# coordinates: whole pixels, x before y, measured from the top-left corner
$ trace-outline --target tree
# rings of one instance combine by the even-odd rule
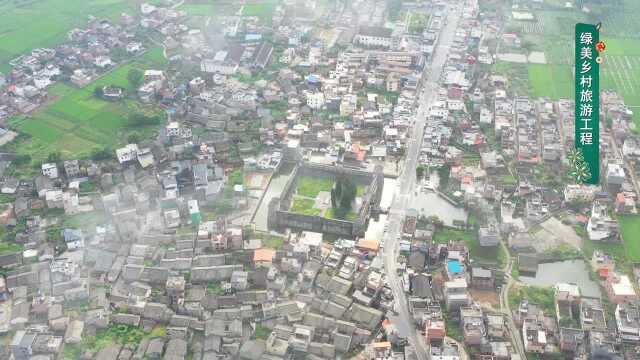
[[[127,136],[127,142],[130,144],[136,144],[140,142],[141,140],[141,138],[139,134],[135,132],[132,133]]]
[[[233,209],[233,205],[231,201],[227,199],[223,199],[219,201],[214,205],[215,212],[222,215],[226,215],[230,213]]]
[[[445,164],[438,169],[438,174],[440,182],[439,188],[446,188],[447,184],[448,186],[450,175],[450,169],[451,171],[450,165]]]
[[[132,88],[133,88],[137,89],[142,83],[143,78],[144,74],[140,70],[136,69],[133,69],[129,70],[127,75],[127,79]]]
[[[422,165],[418,165],[416,168],[416,176],[419,180],[420,179],[425,175],[425,167]]]
[[[13,160],[13,164],[17,166],[27,164],[31,162],[31,156],[27,154],[19,154],[21,155],[16,155],[16,156]]]
[[[336,192],[335,194],[335,192],[333,188],[330,194],[331,196],[331,203],[333,209],[337,208]]]
[[[605,124],[608,129],[611,129],[613,125],[613,121],[611,116],[607,115],[605,119]]]
[[[91,154],[90,157],[92,160],[97,161],[106,160],[112,157],[112,153],[113,153],[111,149],[107,147],[102,147],[104,148],[97,148],[93,149]]]
[[[120,62],[121,61],[128,57],[128,55],[127,51],[123,48],[119,47],[115,47],[110,51],[110,55],[116,62]]]
[[[340,199],[340,207],[350,210],[352,202],[355,198],[357,193],[357,188],[348,178],[344,178],[344,182],[342,188],[342,193]]]
[[[93,92],[93,95],[97,98],[102,99],[102,98],[104,94],[103,88],[101,86],[96,86]]]
[[[60,161],[61,159],[61,153],[57,151],[55,151],[48,154],[47,161],[51,163],[56,163]]]
[[[357,194],[357,186],[351,182],[350,179],[344,176],[340,176],[336,181],[331,191],[331,198],[333,211],[335,218],[344,219],[351,209],[351,205]]]
[[[567,202],[566,203],[567,208],[575,212],[581,212],[586,208],[588,208],[591,204],[591,203],[588,199],[584,199],[578,198]]]
[[[159,125],[161,120],[158,115],[148,116],[142,113],[131,113],[128,118],[128,126],[133,127],[140,127],[150,125]]]

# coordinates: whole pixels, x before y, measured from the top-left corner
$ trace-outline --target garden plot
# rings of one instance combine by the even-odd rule
[[[601,39],[606,42],[607,47],[600,73],[600,90],[614,90],[621,94],[630,108],[640,107],[640,25],[633,15],[640,11],[640,2],[633,0],[621,0],[615,3],[603,5],[592,4],[591,14],[586,14],[577,9],[562,9],[556,4],[549,4],[542,9],[533,11],[534,21],[513,16],[508,27],[522,38],[522,47],[530,52],[527,65],[528,77],[523,80],[521,76],[509,79],[520,84],[519,88],[525,88],[533,97],[548,97],[552,99],[563,97],[573,97],[574,89],[573,65],[575,60],[574,47],[574,25],[578,22],[585,22],[589,23],[602,22]],[[640,124],[640,111],[634,111],[636,123]],[[530,56],[536,52],[544,52],[544,63],[539,55]],[[512,61],[508,56],[501,60]]]
[[[622,95],[627,105],[633,108],[640,106],[640,56],[620,55],[609,56],[605,55],[603,64],[601,66],[601,90],[615,90]],[[634,110],[634,121],[640,126],[640,112]]]
[[[534,22],[531,21],[521,22],[521,32],[525,34],[543,34],[544,32],[544,20],[540,19]]]

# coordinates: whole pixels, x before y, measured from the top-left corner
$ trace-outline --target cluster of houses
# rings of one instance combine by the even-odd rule
[[[472,290],[487,293],[494,292],[500,281],[496,279],[496,271],[490,268],[471,264],[469,256],[469,249],[461,242],[452,241],[446,244],[431,245],[421,235],[417,235],[406,252],[407,256],[401,268],[404,288],[408,295],[409,309],[416,326],[421,331],[433,357],[444,356],[461,356],[463,345],[476,348],[487,358],[511,359],[511,354],[516,353],[511,343],[504,315],[496,311],[489,311],[474,300]],[[451,340],[452,333],[460,333],[459,343]],[[431,233],[433,229],[426,229],[425,233]]]
[[[557,283],[553,289],[553,311],[544,308],[533,300],[523,299],[517,309],[513,309],[513,318],[517,326],[521,328],[525,351],[540,354],[547,354],[560,352],[576,358],[589,357],[604,357],[612,359],[632,359],[638,356],[637,345],[640,338],[637,334],[640,329],[639,306],[636,288],[629,276],[616,268],[615,260],[609,255],[600,251],[595,251],[590,263],[590,269],[596,276],[605,294],[604,298],[584,295],[577,284]]]
[[[144,71],[137,94],[141,102],[158,105],[167,113],[156,140],[125,143],[102,160],[66,159],[38,164],[39,174],[30,180],[1,175],[16,156],[0,153],[1,193],[11,200],[0,203],[0,222],[13,246],[0,253],[0,334],[11,334],[10,346],[0,349],[0,358],[51,359],[67,349],[85,345],[84,339],[115,329],[140,329],[145,335],[140,342],[102,344],[85,350],[87,359],[280,359],[303,356],[315,359],[348,356],[356,351],[371,359],[414,357],[415,349],[405,344],[391,316],[396,309],[380,252],[384,243],[375,239],[328,236],[319,230],[272,232],[265,216],[279,186],[286,189],[289,164],[304,162],[398,176],[412,133],[424,75],[447,20],[447,1],[402,4],[405,13],[428,14],[424,28],[416,32],[404,18],[387,23],[388,2],[360,0],[328,7],[325,2],[285,0],[276,5],[266,24],[263,18],[235,13],[216,17],[217,33],[191,27],[179,3],[141,4],[137,17],[123,14],[119,23],[91,18],[86,28],[70,30],[67,42],[52,49],[37,49],[12,61],[13,70],[0,78],[0,127],[13,115],[29,113],[48,100],[47,87],[59,80],[82,87],[124,61],[145,51],[148,44],[136,34],[159,36],[170,68]],[[478,0],[466,0],[427,117],[418,162],[430,168],[447,168],[447,183],[420,182],[420,190],[432,191],[477,215],[478,225],[452,224],[476,235],[482,248],[495,249],[503,239],[515,251],[539,250],[529,230],[570,209],[563,222],[583,228],[591,241],[624,241],[615,214],[635,214],[638,189],[634,172],[640,157],[640,140],[627,128],[632,114],[618,94],[606,92],[601,101],[612,130],[603,129],[603,186],[552,184],[546,175],[565,171],[562,163],[573,144],[573,101],[529,98],[511,91],[509,78],[481,71],[495,59],[488,44],[505,40],[499,19],[481,15]],[[472,292],[495,293],[500,283],[496,269],[475,264],[462,240],[434,245],[433,238],[440,225],[434,221],[425,225],[418,210],[405,208],[400,274],[411,314],[432,359],[460,359],[469,346],[484,360],[516,359],[517,350],[505,315],[482,306]],[[640,307],[632,278],[618,270],[610,256],[596,251],[591,263],[614,311],[601,300],[583,296],[575,284],[557,284],[554,290],[555,314],[545,313],[540,304],[524,300],[512,314],[527,353],[620,354],[629,349],[621,344],[640,342]],[[120,100],[124,90],[107,86],[102,89],[103,100]],[[527,254],[520,256],[520,268],[537,263]],[[0,142],[11,140],[16,134],[0,128]],[[446,335],[453,332],[455,326],[463,336],[456,342]],[[318,30],[318,19],[329,25]]]
[[[368,170],[381,165],[386,173],[396,174],[407,144],[422,73],[442,27],[444,2],[420,34],[409,34],[402,19],[391,29],[384,28],[386,2],[341,8],[339,17],[326,17],[342,29],[333,37],[313,38],[312,20],[322,15],[322,3],[285,1],[276,6],[268,28],[261,18],[236,14],[219,17],[226,41],[214,42],[201,30],[185,26],[186,12],[170,2],[161,5],[141,4],[138,16],[123,14],[119,23],[92,18],[85,29],[72,29],[67,42],[53,49],[39,49],[12,62],[13,70],[3,78],[0,119],[31,111],[47,100],[47,86],[59,80],[83,87],[127,59],[144,52],[148,44],[134,33],[161,34],[164,54],[170,60],[169,69],[145,70],[136,93],[141,102],[157,104],[166,111],[167,122],[161,125],[157,142],[132,142],[114,150],[106,159],[50,159],[37,167],[38,174],[30,179],[3,176],[0,220],[13,246],[0,254],[0,332],[10,335],[10,345],[1,349],[0,358],[51,359],[79,349],[82,357],[101,359],[211,359],[216,358],[271,359],[302,355],[314,358],[332,358],[373,348],[398,355],[397,347],[376,346],[397,335],[385,314],[393,309],[393,295],[386,283],[378,240],[342,238],[328,242],[319,231],[287,231],[284,235],[254,230],[246,213],[255,213],[272,175],[291,159]],[[136,328],[145,334],[140,342],[116,342],[85,347],[93,336]],[[101,99],[113,102],[124,95],[120,87],[102,87]],[[16,157],[2,154],[1,163],[10,164]]]
[[[13,70],[4,75],[0,74],[0,127],[5,127],[8,119],[13,116],[32,112],[49,99],[48,88],[57,82],[64,81],[83,88],[99,76],[116,67],[123,62],[146,51],[145,39],[136,34],[134,19],[123,13],[122,21],[118,23],[91,17],[87,26],[83,29],[75,28],[68,32],[66,42],[53,48],[41,48],[35,49],[10,61]],[[105,96],[115,96],[110,91]]]

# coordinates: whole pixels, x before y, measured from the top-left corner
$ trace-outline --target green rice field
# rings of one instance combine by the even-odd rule
[[[518,69],[515,79],[510,79],[516,89],[528,89],[529,94],[536,97],[548,97],[554,100],[564,97],[570,98],[574,96],[573,72],[574,54],[573,45],[574,27],[577,22],[597,23],[602,21],[601,38],[607,45],[601,70],[600,86],[601,90],[614,90],[621,94],[634,113],[634,120],[640,129],[640,24],[634,16],[640,9],[640,2],[633,0],[616,0],[603,5],[589,4],[593,7],[588,15],[577,8],[567,9],[558,2],[547,2],[542,9],[533,11],[537,21],[517,21],[511,20],[507,26],[508,30],[517,33],[522,40],[523,48],[529,51],[541,51],[545,53],[547,64],[527,64],[527,77]],[[522,64],[496,65],[504,74],[504,67],[519,68]]]
[[[621,228],[622,236],[627,256],[632,262],[636,262],[640,261],[640,236],[637,234],[640,234],[640,216],[621,216],[618,218]]]
[[[88,22],[88,14],[101,18],[117,19],[123,11],[131,13],[137,9],[137,2],[128,0],[0,0],[0,71],[10,70],[9,61],[22,54],[29,52],[34,48],[43,47],[50,47],[65,41],[68,31],[74,28],[83,26]]]
[[[245,4],[242,9],[242,16],[254,16],[259,18],[261,22],[269,24],[271,23],[271,18],[279,1],[276,0],[266,0],[260,2]]]

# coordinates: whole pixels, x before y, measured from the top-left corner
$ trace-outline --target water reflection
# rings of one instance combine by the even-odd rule
[[[582,295],[589,297],[600,297],[600,290],[598,284],[594,281],[590,279],[590,270],[587,264],[582,260],[570,260],[566,261],[539,264],[535,278],[530,277],[520,276],[520,280],[528,285],[547,286],[552,286],[558,283],[573,283],[579,285]]]

